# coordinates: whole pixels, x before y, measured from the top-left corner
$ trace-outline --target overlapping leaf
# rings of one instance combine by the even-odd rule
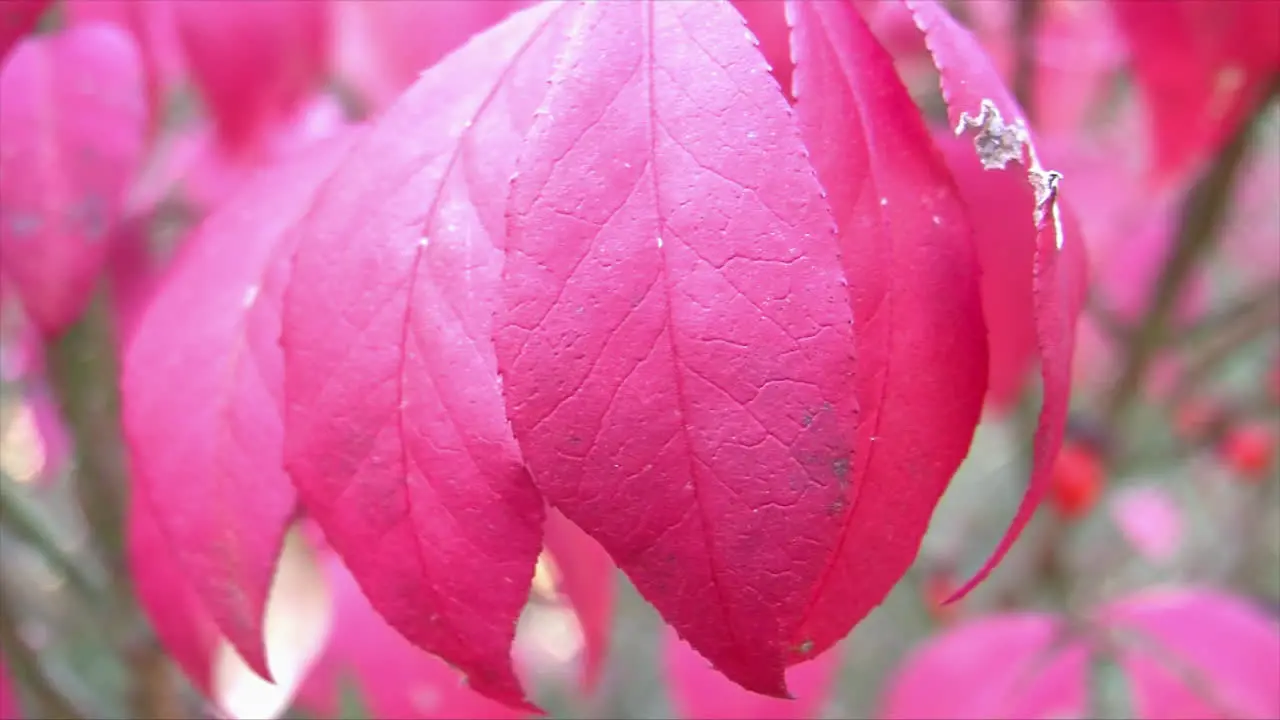
[[[855,417],[851,317],[833,223],[786,103],[735,11],[725,2],[672,3],[632,2],[590,4],[582,10],[511,190],[504,308],[495,337],[509,416],[535,482],[553,505],[602,544],[639,590],[695,649],[736,682],[755,692],[785,697],[784,667],[797,657],[796,632],[837,533],[849,477]]]
[[[45,334],[56,333],[76,318],[90,298],[107,253],[109,234],[119,215],[126,188],[141,159],[147,120],[139,55],[128,35],[114,27],[100,24],[75,27],[59,34],[29,39],[16,47],[0,73],[0,218],[0,254],[5,258],[0,270],[10,279],[28,314]]]
[[[810,652],[820,653],[839,640],[888,594],[915,559],[935,506],[967,452],[982,410],[987,378],[987,344],[979,286],[979,267],[963,205],[917,109],[898,78],[891,59],[850,4],[790,2],[787,7],[794,26],[797,112],[813,160],[836,217],[858,344],[858,372],[854,385],[860,407],[851,490],[837,512],[843,523],[840,543],[815,591],[797,642]]]
[[[52,0],[9,0],[0,6],[0,64],[4,61],[9,51],[25,34],[34,29],[41,15],[52,4]]]
[[[299,229],[299,246],[285,302],[286,465],[304,503],[378,611],[410,641],[462,670],[475,690],[516,707],[529,707],[511,665],[510,648],[542,544],[543,502],[528,478],[505,416],[490,331],[501,271],[505,191],[526,129],[545,94],[555,55],[563,40],[564,7],[545,4],[514,16],[434,66],[372,127],[326,185]]]
[[[1024,270],[1032,275],[1032,302],[1043,385],[1043,399],[1035,438],[1033,464],[1028,489],[1010,527],[991,556],[974,577],[955,594],[962,597],[992,571],[1020,535],[1047,490],[1050,473],[1062,441],[1069,406],[1076,323],[1084,298],[1086,264],[1083,243],[1058,199],[1058,175],[1041,167],[1020,108],[1010,95],[974,37],[933,0],[904,0],[916,19],[940,73],[949,116],[959,134],[974,133],[975,162],[986,172],[998,172],[1009,185],[1004,193],[984,195],[986,203],[968,206],[969,214],[1006,213],[1021,206],[1027,208],[1026,221],[1034,231],[1035,252],[1032,266],[1024,269],[1002,266],[1007,270]],[[1020,282],[1019,277],[989,277],[983,282]],[[963,179],[963,172],[955,169],[956,176]]]
[[[263,614],[284,532],[297,504],[294,489],[283,470],[282,359],[279,346],[281,306],[293,238],[286,231],[305,213],[318,187],[349,149],[354,133],[330,141],[253,177],[228,204],[212,216],[191,240],[150,303],[128,349],[122,370],[123,421],[131,452],[131,468],[158,513],[156,521],[171,541],[178,562],[222,631],[255,671],[269,677],[262,635]]]

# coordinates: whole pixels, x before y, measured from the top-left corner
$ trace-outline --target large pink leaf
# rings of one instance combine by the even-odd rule
[[[134,595],[167,653],[185,673],[195,687],[208,697],[212,697],[212,664],[214,651],[218,641],[218,631],[181,567],[168,538],[161,530],[156,513],[147,494],[135,485],[129,499],[127,538],[127,557]]]
[[[0,253],[4,258],[2,270],[11,280],[28,314],[46,335],[55,333],[76,319],[90,297],[107,253],[109,233],[118,216],[126,188],[141,160],[146,122],[140,58],[128,34],[110,25],[88,25],[25,41],[14,50],[0,73],[0,218]]]
[[[462,670],[477,691],[514,706],[527,706],[509,656],[517,618],[526,601],[542,539],[543,502],[528,478],[505,416],[490,332],[501,269],[506,188],[525,132],[541,99],[563,34],[561,7],[547,4],[514,16],[437,65],[380,118],[323,190],[301,228],[300,245],[285,302],[286,464],[303,501],[379,612],[409,640]]]
[[[735,11],[725,2],[664,3],[628,2],[591,4],[583,10],[513,184],[503,313],[496,336],[508,411],[535,482],[557,509],[599,541],[679,634],[730,678],[755,692],[785,697],[784,667],[801,653],[793,638],[834,542],[848,485],[855,418],[851,318],[833,223],[787,105]]]
[[[982,411],[987,378],[987,344],[979,286],[979,267],[963,205],[914,102],[898,78],[891,59],[850,4],[797,2],[787,5],[794,27],[797,111],[813,161],[837,219],[858,345],[858,373],[854,383],[861,411],[856,437],[852,489],[839,513],[843,523],[841,543],[816,591],[797,641],[811,652],[821,652],[842,638],[888,594],[915,559],[935,506],[967,452]]]
[[[274,0],[270,2],[175,2],[172,9],[191,75],[200,88],[209,111],[216,120],[221,141],[232,151],[250,150],[263,130],[286,117],[321,84],[329,59],[329,3],[323,0]]]
[[[1091,705],[1089,659],[1114,661],[1125,682],[1133,716],[1142,720],[1177,718],[1272,718],[1280,716],[1280,624],[1242,600],[1211,589],[1184,588],[1146,591],[1095,610],[1087,620],[1090,629],[1073,631],[1062,618],[1040,614],[993,615],[973,621],[926,642],[897,670],[882,701],[880,716],[890,720],[926,717],[1013,719],[1017,718],[1086,717],[1099,711]],[[1107,636],[1109,649],[1096,642]]]
[[[1121,663],[1130,678],[1135,713],[1143,718],[1241,717],[1258,719],[1280,717],[1280,624],[1247,601],[1219,591],[1204,589],[1182,590],[1156,589],[1123,599],[1100,612],[1101,619],[1112,628],[1136,634],[1126,658]]]
[[[283,536],[296,504],[295,492],[282,467],[282,359],[279,347],[281,305],[292,242],[286,231],[305,213],[318,187],[350,147],[353,134],[332,140],[252,178],[229,203],[207,220],[176,261],[149,306],[125,355],[122,380],[123,418],[133,472],[158,513],[157,522],[169,538],[181,566],[223,633],[253,669],[269,678],[262,633],[263,614]]]
[[[771,74],[776,78],[783,93],[789,99],[793,99],[792,77],[795,64],[790,51],[790,27],[786,16],[784,0],[731,0],[736,10],[741,13],[769,66]]]
[[[0,7],[0,64],[4,61],[9,51],[25,34],[34,29],[42,13],[52,4],[52,0],[6,0]]]
[[[1147,107],[1148,123],[1155,138],[1156,160],[1151,170],[1156,181],[1175,180],[1213,155],[1264,97],[1280,70],[1280,4],[1250,0],[1181,0],[1177,2],[1138,2],[1114,0],[1109,4],[1129,48],[1130,62]]]
[[[531,713],[514,710],[482,696],[462,682],[458,672],[443,661],[422,651],[389,626],[369,603],[352,576],[337,556],[332,554],[323,562],[334,600],[334,616],[327,646],[300,687],[296,702],[300,708],[324,717],[341,718],[344,695],[355,691],[370,717],[409,720],[435,718],[454,720],[494,720],[529,717]]]
[[[403,2],[392,0],[337,0],[334,9],[334,49],[336,70],[343,79],[352,84],[375,109],[384,108],[415,81],[421,73],[476,34],[530,4],[530,0],[432,0],[428,2]]]
[[[1086,263],[1083,245],[1070,214],[1066,213],[1058,199],[1058,174],[1041,167],[1021,109],[1007,90],[974,37],[955,22],[935,0],[904,0],[916,19],[940,73],[948,114],[959,135],[976,129],[974,162],[980,162],[985,172],[996,172],[1010,184],[1006,192],[986,196],[994,202],[968,206],[970,214],[1019,212],[1034,232],[1035,253],[1032,264],[1024,270],[1032,274],[1032,304],[1043,386],[1043,399],[1034,442],[1033,465],[1027,491],[1007,532],[983,567],[954,596],[960,598],[989,575],[1020,535],[1046,493],[1054,462],[1061,446],[1069,408],[1076,323],[1084,300]],[[1024,282],[1021,278],[1010,276],[985,281]]]
[[[815,658],[790,667],[786,673],[788,686],[795,699],[781,699],[747,691],[719,674],[696,652],[671,629],[664,633],[664,661],[672,703],[678,716],[687,720],[743,720],[751,718],[767,718],[771,720],[815,720],[823,716],[841,660],[841,653],[836,649],[832,649]]]
[[[558,591],[567,598],[577,617],[583,635],[582,688],[588,692],[595,690],[607,657],[614,614],[616,580],[613,561],[599,544],[556,510],[550,509],[547,514],[544,530],[546,547],[551,555],[558,573]]]

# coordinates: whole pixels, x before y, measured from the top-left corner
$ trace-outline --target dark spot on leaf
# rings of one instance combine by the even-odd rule
[[[836,459],[832,463],[832,471],[842,483],[847,483],[850,467],[850,462],[848,457],[841,457]]]

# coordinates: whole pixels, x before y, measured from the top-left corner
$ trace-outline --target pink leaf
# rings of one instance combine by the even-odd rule
[[[456,670],[441,660],[415,647],[387,624],[362,593],[359,586],[335,554],[325,561],[326,572],[334,598],[334,618],[327,647],[301,686],[297,698],[299,707],[326,717],[340,717],[344,691],[355,690],[371,717],[409,720],[433,718],[489,720],[529,717],[529,713],[516,711],[482,696],[466,685]]]
[[[171,543],[178,562],[223,633],[254,670],[270,678],[263,643],[263,614],[283,536],[296,504],[294,488],[282,469],[282,359],[279,344],[281,306],[291,244],[285,231],[304,214],[320,183],[351,146],[349,134],[253,177],[227,205],[208,219],[184,249],[149,305],[127,351],[122,371],[123,420],[131,452],[131,468],[158,513],[157,521]]]
[[[861,409],[855,444],[852,491],[837,513],[844,525],[840,545],[816,591],[797,640],[810,652],[821,652],[845,636],[857,622],[881,602],[914,561],[937,502],[966,455],[981,414],[987,376],[987,345],[979,286],[979,269],[963,204],[913,101],[899,80],[892,61],[850,4],[798,2],[787,5],[795,30],[797,111],[813,161],[837,219],[858,347],[858,372],[854,385]]]
[[[433,0],[429,2],[410,2],[354,0],[340,0],[334,5],[335,59],[338,74],[353,85],[376,110],[385,107],[414,82],[421,73],[476,34],[530,4],[529,0]]]
[[[212,697],[212,663],[214,650],[219,639],[218,631],[180,566],[169,541],[157,523],[158,518],[147,494],[135,486],[130,494],[128,517],[127,542],[128,564],[135,596],[166,651],[186,674],[195,687],[207,697]]]
[[[4,662],[3,658],[0,658],[0,719],[7,720],[19,720],[24,717],[18,698],[12,687],[7,669]]]
[[[1271,718],[1280,716],[1280,624],[1240,599],[1213,590],[1186,588],[1144,591],[1093,611],[1087,631],[1072,631],[1063,619],[1043,614],[1003,614],[975,620],[926,642],[897,670],[882,703],[881,716],[888,720],[927,717],[1012,719],[1017,718],[1087,717],[1099,709],[1090,707],[1089,662],[1109,658],[1116,662],[1126,681],[1133,715],[1141,720],[1173,718]],[[1097,643],[1105,636],[1107,647]]]
[[[329,3],[321,0],[275,0],[268,2],[176,2],[172,8],[193,79],[198,84],[211,114],[216,119],[220,141],[231,151],[252,150],[262,130],[290,115],[319,85],[328,67]]]
[[[919,718],[953,718],[957,720],[989,720],[994,718],[1053,717],[1043,711],[1055,708],[1077,713],[1085,704],[1084,665],[1079,644],[1064,646],[1058,635],[1062,629],[1059,619],[1039,612],[988,616],[961,624],[944,634],[936,636],[910,654],[888,683],[878,716],[887,720],[915,720]]]
[[[841,653],[834,648],[812,659],[790,667],[786,673],[788,686],[795,699],[781,699],[746,691],[717,672],[670,628],[664,634],[664,661],[673,705],[678,715],[688,720],[732,720],[746,718],[769,718],[775,720],[815,720],[823,716],[841,660]]]
[[[769,65],[771,74],[778,82],[783,94],[790,100],[794,99],[792,77],[795,64],[792,57],[790,43],[790,28],[786,15],[784,0],[732,0],[734,6],[743,17],[749,30],[757,40],[757,44]]]
[[[504,308],[496,336],[508,411],[535,482],[555,507],[602,544],[639,590],[695,649],[736,682],[755,692],[785,697],[784,667],[797,659],[794,636],[836,536],[849,473],[855,419],[851,319],[833,224],[785,101],[733,8],[724,2],[628,2],[587,5],[530,138],[512,190]]]
[[[558,589],[568,600],[577,616],[584,640],[582,671],[582,687],[587,693],[595,689],[606,661],[614,615],[615,591],[616,584],[613,561],[599,544],[555,509],[548,510],[544,528],[545,544],[553,559],[558,573]]]
[[[1147,107],[1148,123],[1155,138],[1156,160],[1151,170],[1155,182],[1175,181],[1213,155],[1265,97],[1280,70],[1280,4],[1250,0],[1184,0],[1177,2],[1137,2],[1112,0],[1109,4],[1129,48],[1130,62]]]
[[[1058,174],[1041,168],[1022,111],[1003,84],[973,36],[955,22],[935,0],[904,0],[916,19],[940,73],[944,98],[957,135],[976,128],[975,151],[985,170],[1009,178],[1009,190],[1001,195],[1003,203],[969,207],[970,214],[1019,212],[1034,232],[1035,253],[1032,265],[1032,304],[1043,384],[1043,400],[1034,443],[1033,464],[1028,489],[1005,536],[977,574],[956,592],[952,599],[963,597],[995,569],[1028,523],[1048,489],[1050,475],[1063,439],[1070,399],[1076,321],[1084,300],[1086,262],[1083,247],[1072,217],[1064,211],[1058,197]],[[1003,278],[1005,282],[1023,282],[1015,276]]]
[[[1032,285],[1036,227],[1029,221],[1034,205],[1034,198],[1021,179],[1008,172],[985,172],[975,156],[972,141],[966,137],[957,138],[939,135],[936,142],[956,182],[974,230],[973,236],[981,268],[981,289],[989,352],[988,401],[995,411],[1006,411],[1016,404],[1026,385],[1037,351]]]
[[[410,641],[461,669],[478,692],[515,707],[530,708],[511,665],[510,648],[542,545],[543,501],[529,480],[505,416],[490,336],[502,261],[503,210],[507,184],[526,129],[542,99],[563,32],[561,6],[545,5],[514,16],[437,65],[379,119],[322,191],[300,231],[300,245],[285,302],[286,464],[303,501],[379,612]]]
[[[148,0],[141,2],[134,0],[65,0],[61,6],[70,25],[100,22],[112,23],[130,33],[137,43],[144,67],[149,107],[153,122],[159,124],[164,120],[166,95],[186,78],[186,63],[181,50],[173,8],[177,0]]]
[[[1130,678],[1135,713],[1143,718],[1280,718],[1280,623],[1243,600],[1218,591],[1194,589],[1156,589],[1126,598],[1100,611],[1100,618],[1114,629],[1135,633],[1122,664]]]
[[[1111,515],[1124,537],[1141,557],[1160,563],[1168,562],[1176,555],[1182,542],[1183,530],[1182,512],[1169,492],[1155,483],[1149,485],[1129,487],[1122,490],[1113,497],[1111,505]]]
[[[4,62],[11,48],[26,34],[34,29],[40,17],[51,4],[53,0],[6,0],[0,7],[0,66]]]
[[[0,73],[0,191],[0,253],[4,258],[3,271],[13,283],[28,314],[45,334],[54,334],[76,319],[91,296],[107,252],[109,233],[119,214],[127,185],[140,163],[146,123],[139,56],[128,35],[108,25],[88,25],[22,42],[8,59]]]

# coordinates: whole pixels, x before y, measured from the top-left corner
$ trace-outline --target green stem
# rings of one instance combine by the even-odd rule
[[[40,556],[48,567],[61,575],[71,588],[83,599],[91,603],[99,602],[103,596],[103,583],[65,551],[57,541],[33,503],[24,494],[16,481],[0,470],[0,529],[11,533],[19,538]]]
[[[1205,175],[1188,194],[1182,209],[1178,235],[1153,290],[1147,313],[1130,336],[1124,354],[1124,363],[1111,393],[1104,414],[1108,426],[1114,430],[1121,426],[1140,389],[1150,365],[1166,342],[1170,315],[1194,270],[1215,245],[1220,236],[1219,229],[1226,214],[1238,174],[1264,110],[1280,86],[1280,82],[1273,82],[1266,100],[1260,104],[1253,115],[1238,128]]]
[[[0,598],[0,646],[16,680],[22,688],[26,689],[37,704],[43,716],[73,720],[92,717],[91,713],[82,712],[79,708],[91,706],[86,703],[87,698],[77,697],[77,693],[71,691],[66,682],[59,682],[40,660],[36,652],[23,641],[17,617],[12,612],[13,602],[11,598]]]

